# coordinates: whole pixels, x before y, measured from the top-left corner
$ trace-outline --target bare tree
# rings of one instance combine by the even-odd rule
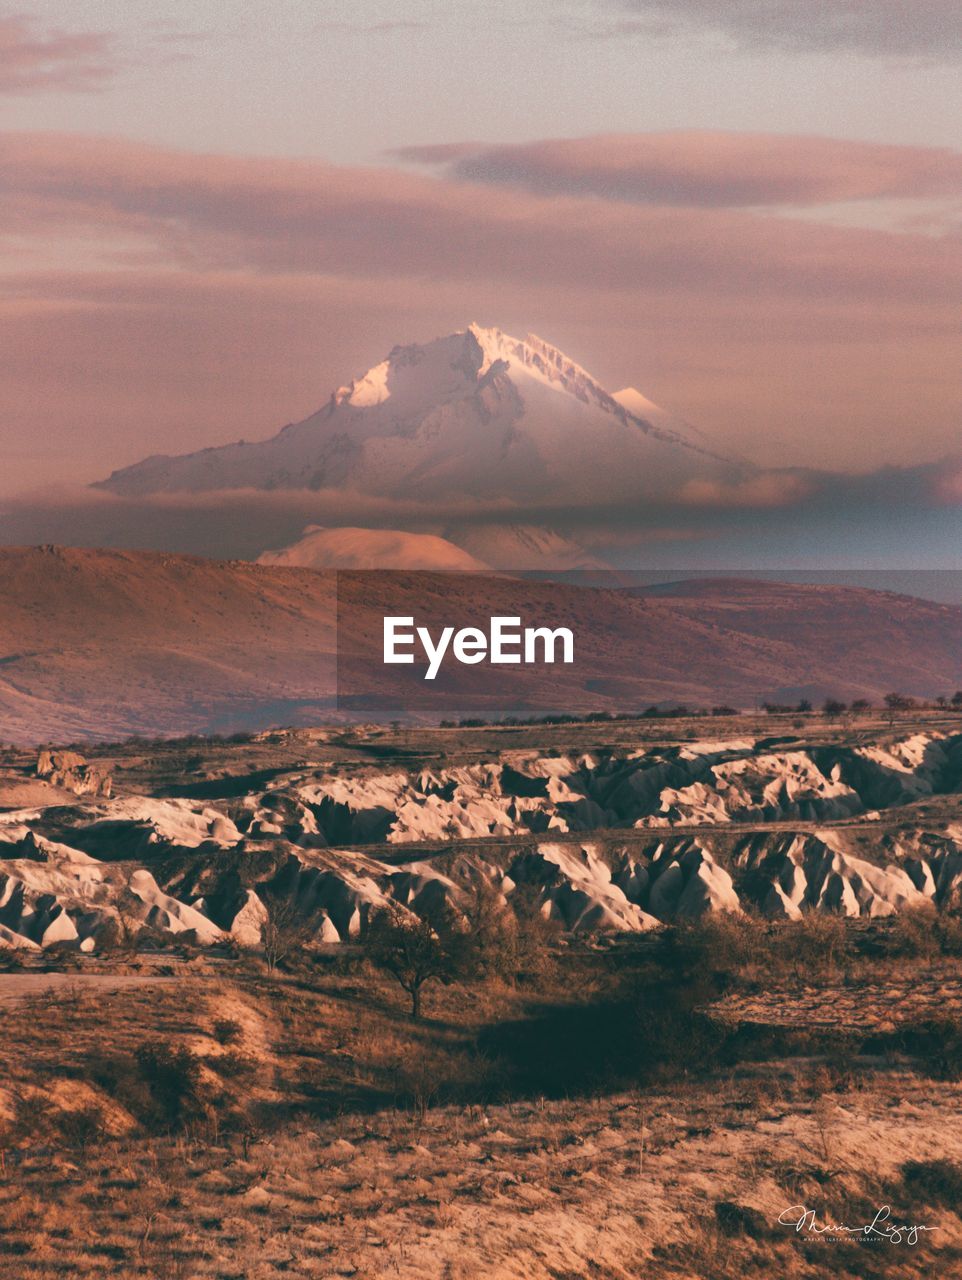
[[[455,962],[450,948],[439,933],[428,921],[403,911],[399,905],[394,903],[372,914],[364,938],[367,954],[374,964],[393,975],[403,989],[411,997],[411,1015],[414,1020],[421,1017],[421,990],[427,982],[434,980],[449,983],[454,976]]]
[[[115,913],[105,920],[97,933],[96,942],[98,951],[125,954],[132,954],[136,952],[141,941],[151,936],[151,930],[143,920],[132,914],[128,907],[133,907],[132,894],[120,900]]]
[[[288,960],[303,949],[310,937],[310,929],[308,923],[297,909],[291,898],[282,898],[271,895],[264,900],[266,916],[261,928],[261,936],[264,958],[269,974],[273,975],[279,965]]]
[[[519,973],[529,977],[542,978],[551,973],[556,966],[556,950],[561,928],[558,922],[546,916],[543,908],[542,893],[538,885],[520,883],[512,892],[509,899],[516,923]]]
[[[476,978],[514,978],[517,974],[521,953],[518,922],[505,897],[485,876],[479,876],[473,886],[464,911],[462,959],[465,976]]]

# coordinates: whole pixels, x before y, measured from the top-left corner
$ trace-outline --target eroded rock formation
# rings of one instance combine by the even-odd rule
[[[318,765],[281,773],[259,789],[218,798],[83,795],[76,805],[0,813],[0,947],[93,949],[145,929],[209,944],[229,939],[244,947],[260,944],[270,903],[288,902],[314,943],[356,940],[372,912],[392,902],[421,915],[464,914],[482,881],[509,903],[517,892],[566,932],[638,932],[712,912],[751,912],[790,921],[811,910],[871,918],[930,904],[947,910],[962,904],[962,822],[923,822],[917,804],[957,793],[960,777],[960,738],[920,733],[845,747],[735,740],[591,754],[507,752],[489,760],[412,769]],[[65,777],[87,766],[69,753],[51,753],[41,766]]]

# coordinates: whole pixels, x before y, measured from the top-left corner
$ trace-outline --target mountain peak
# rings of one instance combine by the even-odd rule
[[[360,377],[336,389],[323,409],[265,441],[227,445],[176,458],[153,458],[114,473],[101,487],[128,494],[225,489],[348,489],[359,494],[436,503],[467,497],[483,501],[587,504],[663,496],[695,478],[730,478],[731,463],[712,454],[694,433],[637,394],[626,402],[558,348],[531,332],[524,338],[475,323],[427,343],[398,345]]]
[[[530,331],[523,340],[515,337],[496,327],[486,328],[472,322],[464,332],[471,335],[481,348],[484,358],[478,377],[483,377],[497,360],[504,361],[508,374],[517,373],[530,376],[558,391],[574,392],[581,400],[592,400],[610,411],[614,406],[614,399],[592,375],[558,348]]]
[[[629,386],[613,393],[613,399],[623,406],[627,411],[635,416],[659,419],[665,417],[665,411],[646,397],[633,386]]]

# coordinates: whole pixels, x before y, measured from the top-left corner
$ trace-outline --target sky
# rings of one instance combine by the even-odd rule
[[[0,497],[93,481],[146,455],[262,437],[310,413],[399,342],[424,341],[475,322],[548,338],[613,389],[629,384],[760,467],[800,467],[885,477],[896,467],[935,477],[916,539],[950,554],[957,531],[940,517],[962,500],[954,456],[960,453],[959,303],[962,298],[962,7],[945,0],[529,0],[308,3],[303,0],[47,0],[0,9],[0,440]]]

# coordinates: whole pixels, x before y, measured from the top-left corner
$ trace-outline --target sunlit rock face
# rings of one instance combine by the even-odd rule
[[[146,929],[157,937],[186,937],[202,945],[261,946],[273,903],[289,904],[306,946],[357,941],[372,913],[390,904],[429,918],[464,919],[481,884],[506,905],[523,900],[567,933],[636,933],[709,914],[749,912],[792,921],[811,911],[871,919],[928,905],[946,909],[962,903],[962,824],[949,820],[929,827],[915,818],[917,802],[954,796],[959,787],[959,738],[918,732],[873,743],[773,751],[767,742],[739,739],[601,752],[507,751],[468,763],[377,766],[300,766],[219,799],[130,794],[115,798],[83,794],[73,804],[0,812],[0,947],[92,949]]]

